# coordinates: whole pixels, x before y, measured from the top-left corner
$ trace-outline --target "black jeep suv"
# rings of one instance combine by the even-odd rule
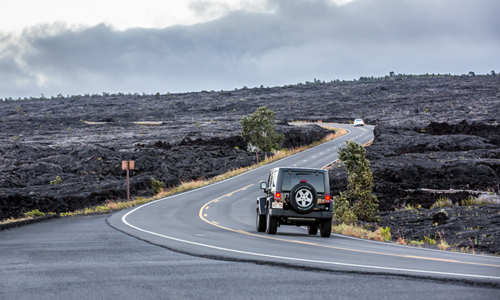
[[[257,198],[257,210],[256,223],[257,231],[261,232],[265,231],[270,234],[275,234],[279,225],[295,225],[299,226],[304,225],[308,226],[309,234],[316,235],[319,227],[321,237],[330,237],[332,224],[333,210],[333,202],[330,193],[328,174],[326,170],[318,169],[296,168],[275,168],[270,170],[267,182],[261,182],[260,186],[266,194],[266,196]]]

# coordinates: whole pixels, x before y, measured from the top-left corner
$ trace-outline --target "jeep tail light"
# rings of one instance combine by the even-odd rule
[[[327,194],[325,196],[325,203],[330,203],[331,199],[331,196]]]
[[[276,194],[275,192],[275,197],[274,197],[276,201],[281,201],[281,193],[277,192]]]
[[[307,180],[303,179],[299,181],[301,182],[299,183],[307,183]]]

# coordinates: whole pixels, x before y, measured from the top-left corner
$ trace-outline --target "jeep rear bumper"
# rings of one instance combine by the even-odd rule
[[[333,215],[333,212],[329,211],[315,211],[305,214],[300,214],[292,210],[288,210],[280,209],[272,208],[274,209],[269,209],[269,214],[276,217],[296,218],[297,220],[301,220],[302,218],[305,222],[308,219],[312,220],[311,221],[319,219],[331,219]]]

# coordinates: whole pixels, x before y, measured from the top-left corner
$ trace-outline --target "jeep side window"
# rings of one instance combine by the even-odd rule
[[[268,194],[269,194],[272,188],[273,184],[273,173],[271,170],[268,177]]]
[[[274,171],[276,172],[273,172],[272,177],[272,187],[270,187],[274,190],[273,191],[276,189],[277,179],[278,171]]]

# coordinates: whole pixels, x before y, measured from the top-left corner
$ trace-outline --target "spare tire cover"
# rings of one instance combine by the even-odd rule
[[[290,194],[290,204],[295,211],[299,213],[303,214],[311,212],[316,205],[317,201],[317,195],[316,191],[312,185],[308,183],[299,183],[292,188]]]

